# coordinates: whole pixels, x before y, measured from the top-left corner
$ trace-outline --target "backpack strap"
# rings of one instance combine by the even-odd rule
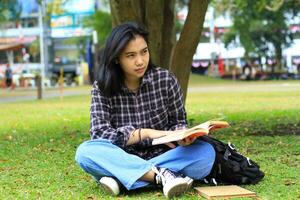
[[[231,153],[229,149],[227,147],[223,156],[223,157],[227,162],[229,155],[230,157]]]

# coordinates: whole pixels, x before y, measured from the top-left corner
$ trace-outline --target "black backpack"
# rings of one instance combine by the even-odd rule
[[[223,142],[209,136],[202,136],[201,139],[211,144],[214,148],[216,152],[216,156],[214,164],[212,169],[210,173],[204,180],[205,183],[211,183],[215,185],[219,183],[240,184],[254,184],[260,181],[264,177],[264,173],[259,169],[259,165],[255,162],[239,153],[235,148],[233,144],[229,143],[227,144]]]

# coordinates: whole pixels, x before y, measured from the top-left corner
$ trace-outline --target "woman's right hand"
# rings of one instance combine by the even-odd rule
[[[172,134],[173,131],[164,131],[160,130],[148,129],[142,129],[141,131],[141,135],[142,139],[148,138],[152,139],[159,138],[165,136],[169,134]]]
[[[171,134],[175,131],[165,131],[150,129],[142,129],[142,133],[145,133],[145,137],[144,135],[140,136],[143,138],[148,138],[153,139],[162,137],[167,135],[170,134]],[[175,148],[176,146],[176,145],[170,142],[171,143],[168,143],[164,144],[171,148]]]
[[[130,145],[138,143],[145,139],[149,138],[152,139],[159,138],[167,135],[172,133],[172,131],[165,131],[150,129],[135,129],[130,135],[129,139],[128,140],[127,145]]]

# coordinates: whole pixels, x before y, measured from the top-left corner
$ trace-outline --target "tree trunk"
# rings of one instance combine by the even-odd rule
[[[277,69],[280,71],[282,71],[282,52],[281,43],[276,43],[275,46],[276,57]]]
[[[208,6],[209,0],[190,0],[189,5],[189,9],[186,21],[183,28],[181,35],[173,51],[171,59],[170,67],[171,71],[175,74],[178,79],[184,94],[184,100],[186,97],[187,89],[189,78],[191,67],[193,56],[199,42],[201,34],[206,11]]]
[[[145,14],[146,0],[131,0],[131,4],[133,7],[133,8],[136,12],[137,16],[139,20],[139,23],[144,24],[145,24]]]
[[[164,19],[163,23],[162,42],[162,51],[160,55],[161,55],[161,66],[168,69],[170,65],[171,54],[176,42],[175,23],[175,16],[176,16],[174,11],[175,7],[175,0],[164,0]]]
[[[152,1],[147,0],[145,5],[146,11],[145,15],[146,13],[145,20],[146,18],[145,24],[147,28],[149,33],[149,38],[148,36],[149,42],[149,47],[150,51],[151,59],[156,65],[161,66],[161,58],[160,56],[162,52],[162,42],[163,24],[164,17],[163,14],[163,9],[164,1],[158,0],[150,0]]]
[[[138,14],[132,5],[133,2],[130,0],[110,0],[110,5],[111,11],[113,18],[113,26],[115,26],[124,22],[129,21],[135,21],[139,23],[141,23],[141,21],[138,17]]]

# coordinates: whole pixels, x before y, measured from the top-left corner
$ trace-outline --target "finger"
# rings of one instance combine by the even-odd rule
[[[176,142],[178,143],[178,144],[182,146],[186,146],[185,142],[182,140]]]
[[[190,140],[188,141],[190,144],[194,142],[197,138],[198,137],[192,136],[187,138]]]
[[[176,146],[176,145],[170,142],[171,143],[168,143],[164,144],[171,148],[175,148]]]
[[[189,144],[193,143],[193,139],[188,137],[188,138],[183,139],[182,142],[184,146],[191,145]]]
[[[188,142],[187,143],[184,139],[179,141],[178,140],[178,144],[182,146],[186,146],[189,145]]]
[[[187,145],[191,143],[191,138],[187,137],[189,138],[185,138],[184,140]]]
[[[198,138],[196,137],[192,137],[191,139],[191,143],[192,143]]]

